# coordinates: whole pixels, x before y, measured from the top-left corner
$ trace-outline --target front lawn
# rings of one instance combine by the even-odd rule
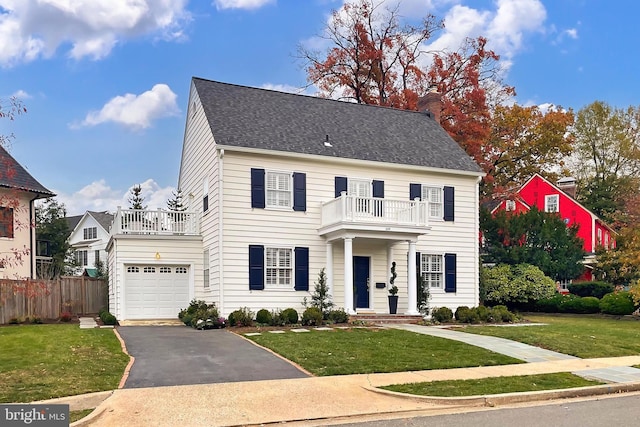
[[[248,338],[298,364],[315,375],[322,376],[369,373],[395,372],[509,364],[522,363],[522,361],[463,343],[401,330],[373,329],[358,328],[345,330],[315,331],[300,333],[288,332],[281,334],[266,333]]]
[[[496,394],[497,389],[501,393],[508,393],[563,389],[599,385],[604,383],[585,379],[570,373],[554,373],[549,374],[497,377],[468,380],[456,380],[425,382],[408,384],[402,384],[387,386],[381,388],[392,391],[410,394],[430,396],[447,397],[477,396],[491,394]]]
[[[489,326],[469,326],[465,328],[464,332],[501,337],[581,358],[615,357],[640,354],[640,322],[635,320],[617,319],[595,315],[554,315],[537,314],[524,316],[530,322],[549,324],[544,326],[523,326],[511,327]]]
[[[80,329],[77,325],[65,324],[57,325],[24,325],[0,327],[0,403],[27,402],[100,391],[116,389],[129,359],[127,355],[123,353],[119,342],[111,329]]]

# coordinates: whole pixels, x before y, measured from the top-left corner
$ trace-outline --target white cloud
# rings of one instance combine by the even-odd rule
[[[19,90],[18,90],[11,95],[11,97],[14,97],[20,100],[30,99],[34,97],[22,89],[21,89]]]
[[[578,39],[578,31],[576,28],[572,28],[564,31],[564,34],[573,39]]]
[[[250,10],[257,9],[269,4],[275,3],[275,0],[215,0],[214,3],[217,8],[221,10],[228,9],[245,9]]]
[[[145,129],[151,126],[153,120],[164,117],[177,115],[180,112],[176,102],[177,95],[165,84],[156,84],[152,89],[139,95],[129,94],[114,97],[105,104],[100,111],[90,111],[80,125],[76,124],[71,125],[72,129],[81,126],[93,126],[108,122],[114,122],[135,130]]]
[[[116,44],[125,40],[145,35],[154,35],[169,39],[182,37],[181,27],[190,17],[185,8],[188,0],[93,0],[89,1],[73,0],[0,0],[0,45],[4,46],[0,51],[0,64],[6,67],[25,62],[29,62],[41,57],[47,58],[53,56],[61,46],[71,45],[66,55],[75,59],[87,58],[100,59],[108,55]]]
[[[112,189],[104,179],[91,183],[72,194],[67,194],[53,190],[58,194],[57,199],[61,202],[65,204],[68,216],[81,215],[87,210],[98,211],[103,211],[116,212],[118,205],[124,209],[129,208],[129,203],[130,191],[133,185],[125,191]],[[148,179],[140,184],[142,191],[141,193],[144,198],[143,204],[149,209],[166,208],[166,202],[172,195],[172,193],[176,189],[170,186],[166,187],[162,187],[152,179]]]
[[[525,33],[538,31],[539,32],[545,31],[543,25],[546,18],[546,10],[543,4],[538,0],[498,0],[497,4],[498,8],[490,24],[487,29],[487,36],[490,41],[492,48],[497,50],[501,54],[509,58],[513,57],[522,47],[522,40]]]

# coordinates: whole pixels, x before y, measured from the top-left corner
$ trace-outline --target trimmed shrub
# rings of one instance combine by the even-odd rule
[[[526,264],[513,265],[513,266],[502,264],[494,267],[487,268],[484,274],[484,280],[486,296],[486,302],[488,306],[499,305],[505,305],[511,309],[528,309],[534,306],[535,302],[541,299],[552,297],[556,292],[556,286],[554,281],[545,275],[538,267]]]
[[[101,317],[102,322],[106,325],[115,325],[117,324],[117,320],[115,316],[108,312],[104,312],[102,316]]]
[[[614,285],[605,282],[595,281],[592,282],[583,282],[573,283],[567,286],[570,293],[581,297],[595,297],[599,299],[603,298],[607,294],[614,292]]]
[[[491,309],[485,306],[479,306],[472,309],[472,310],[476,312],[480,321],[481,322],[488,323],[492,323],[495,321],[493,317],[493,314]]]
[[[208,329],[216,327],[215,323],[218,322],[219,314],[215,304],[208,304],[202,300],[197,300],[193,299],[187,308],[182,310],[178,313],[178,317],[185,325],[200,329]]]
[[[242,327],[253,326],[254,313],[247,307],[243,307],[234,311],[228,316],[228,322],[230,326],[237,326]]]
[[[562,302],[560,306],[561,312],[568,313],[582,314],[593,313],[597,313],[600,311],[599,304],[599,299],[594,297],[580,297],[571,295],[571,298],[565,298]]]
[[[505,322],[510,323],[516,321],[516,315],[508,310],[507,306],[502,305],[498,305],[491,308],[493,318],[495,322]]]
[[[566,296],[559,294],[557,294],[549,298],[544,298],[537,301],[534,308],[536,311],[548,313],[560,313],[560,307],[562,303]]]
[[[625,291],[607,294],[600,301],[600,309],[602,313],[616,315],[627,315],[632,314],[635,309],[633,299],[630,293]]]
[[[271,325],[272,323],[272,313],[265,309],[262,309],[257,312],[256,317],[256,322],[260,324],[267,325]]]
[[[431,316],[433,320],[442,323],[451,322],[453,318],[453,314],[452,310],[447,307],[440,307],[432,310]]]
[[[282,315],[285,320],[285,324],[297,324],[299,320],[299,315],[297,311],[293,308],[288,308],[282,311]]]
[[[323,315],[320,309],[316,307],[307,307],[303,313],[302,320],[302,325],[313,326],[318,326],[322,325],[323,319]]]
[[[332,323],[336,324],[341,323],[348,323],[349,317],[349,316],[344,309],[335,309],[328,312],[328,320]]]
[[[582,313],[600,313],[600,301],[598,298],[591,296],[581,298],[582,308]]]
[[[480,319],[477,311],[466,306],[461,306],[456,309],[455,316],[456,320],[462,323],[479,323]]]

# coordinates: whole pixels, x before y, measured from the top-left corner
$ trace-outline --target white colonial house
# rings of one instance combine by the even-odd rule
[[[304,297],[309,298],[320,271],[325,268],[334,303],[352,314],[389,313],[388,294],[391,264],[395,262],[399,294],[398,313],[417,314],[417,278],[420,274],[431,289],[431,307],[477,306],[478,302],[478,184],[483,172],[433,118],[434,114],[363,105],[234,85],[194,78],[191,85],[179,180],[188,210],[182,213],[159,211],[119,211],[116,215],[109,245],[110,310],[120,319],[175,317],[192,297],[216,303],[224,316],[241,307],[275,309],[292,307],[301,311]]]
[[[87,274],[94,277],[98,268],[98,263],[102,263],[102,267],[106,269],[107,257],[106,247],[110,237],[110,233],[109,229],[113,220],[114,215],[107,212],[101,212],[87,211],[79,217],[68,217],[67,220],[73,227],[67,240],[73,252],[75,264],[74,273],[77,275]]]

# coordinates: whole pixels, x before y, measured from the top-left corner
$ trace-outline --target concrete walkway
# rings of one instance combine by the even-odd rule
[[[388,327],[459,341],[518,359],[529,363],[580,359],[576,357],[505,339],[496,337],[466,333],[445,328],[404,324],[402,325],[389,325]],[[631,383],[640,382],[640,369],[624,366],[622,367],[611,367],[571,372],[584,378],[596,380],[608,383]]]

